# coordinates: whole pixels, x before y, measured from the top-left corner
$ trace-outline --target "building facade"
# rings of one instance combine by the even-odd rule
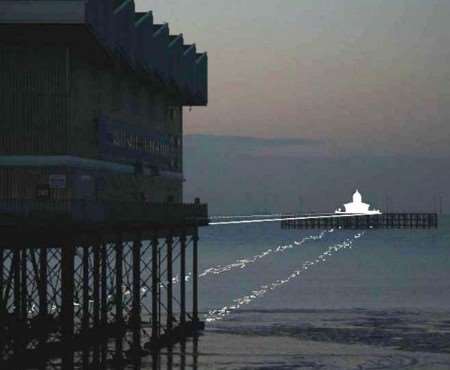
[[[163,203],[168,201],[183,203],[183,106],[203,106],[207,104],[207,55],[198,53],[195,45],[185,45],[182,35],[171,36],[167,24],[154,24],[152,13],[136,13],[133,1],[106,0],[72,1],[0,1],[0,200],[87,201],[106,201]]]

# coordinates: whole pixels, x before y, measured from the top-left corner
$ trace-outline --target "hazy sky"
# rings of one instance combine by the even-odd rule
[[[156,22],[169,22],[172,33],[184,33],[186,42],[196,42],[199,49],[208,51],[210,67],[210,105],[206,108],[194,108],[192,112],[186,112],[185,127],[186,133],[205,133],[267,137],[283,137],[312,139],[324,142],[328,151],[345,153],[363,150],[380,153],[434,156],[450,156],[450,0],[194,0],[135,0],[138,10],[153,10]]]

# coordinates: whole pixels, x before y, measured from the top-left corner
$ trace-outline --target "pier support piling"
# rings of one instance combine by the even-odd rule
[[[198,302],[198,240],[199,242],[198,232],[196,231],[193,236],[193,271],[192,275],[193,293],[193,311],[192,309],[193,315],[193,320],[196,325],[199,321]]]
[[[134,350],[139,351],[141,347],[140,345],[141,339],[140,331],[141,329],[141,252],[142,244],[140,235],[138,235],[136,239],[133,243],[132,251],[133,259],[133,263],[132,267],[133,273],[133,287],[132,292],[133,296],[132,307],[132,320],[133,340]]]
[[[170,336],[173,328],[173,240],[172,235],[169,235],[166,240],[167,252],[167,332]]]
[[[101,243],[97,241],[93,249],[93,326],[98,329],[100,325],[100,255]]]
[[[159,241],[155,233],[152,240],[152,289],[152,319],[152,337],[151,339],[153,343],[157,342],[159,337],[159,330],[160,326],[158,321],[159,317],[158,311],[159,305],[159,299],[158,295],[159,289],[159,273],[158,269],[159,261]]]
[[[180,256],[180,324],[183,331],[186,323],[186,235],[183,234],[180,238],[180,249],[181,247]]]
[[[33,365],[38,356],[61,356],[62,369],[96,366],[112,356],[108,348],[114,348],[115,356],[112,360],[122,363],[130,356],[140,357],[146,348],[154,351],[183,342],[199,330],[198,293],[198,234],[196,228],[176,230],[153,231],[147,235],[151,242],[143,242],[142,232],[113,232],[108,237],[84,234],[77,240],[72,234],[57,243],[34,247],[22,242],[16,247],[0,248],[0,326],[15,328],[7,334],[9,339],[0,339],[0,368],[26,367],[23,362]],[[187,297],[187,249],[192,243],[192,296]],[[174,291],[174,275],[175,263],[179,264],[179,284],[176,297]],[[150,338],[149,346],[142,347],[141,342],[146,335]],[[150,317],[151,331],[142,322]],[[179,311],[174,309],[174,301],[179,303]],[[6,357],[6,347],[14,354]],[[151,297],[151,310],[145,303]],[[174,254],[179,244],[179,254]],[[192,314],[186,309],[192,307]],[[7,357],[9,362],[2,362]]]
[[[62,339],[64,343],[63,358],[63,368],[69,370],[74,369],[73,341],[74,329],[74,250],[74,243],[69,239],[62,247],[61,270],[61,295],[62,299],[61,308],[61,323]]]

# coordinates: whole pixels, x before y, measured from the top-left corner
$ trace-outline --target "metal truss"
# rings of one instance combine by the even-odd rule
[[[172,232],[167,230],[163,233],[159,230],[152,233],[150,240],[143,240],[140,232],[117,232],[113,238],[104,241],[100,235],[90,235],[76,242],[70,237],[58,246],[33,247],[27,246],[0,247],[0,368],[19,365],[26,368],[28,364],[44,363],[48,367],[71,369],[78,363],[88,366],[101,363],[111,356],[111,339],[115,342],[114,358],[130,359],[130,353],[141,354],[145,351],[154,351],[183,341],[201,327],[198,316],[197,253],[198,233],[187,236],[185,231]],[[193,293],[192,298],[192,312],[186,311],[186,266],[186,250],[191,244],[193,249],[192,268]],[[179,280],[175,277],[174,271],[179,271]],[[178,294],[173,293],[176,284]]]

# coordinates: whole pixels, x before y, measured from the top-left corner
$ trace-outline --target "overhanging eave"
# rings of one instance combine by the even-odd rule
[[[86,22],[86,3],[83,1],[0,1],[0,23],[4,23],[9,24],[13,23],[30,24],[81,24]]]

